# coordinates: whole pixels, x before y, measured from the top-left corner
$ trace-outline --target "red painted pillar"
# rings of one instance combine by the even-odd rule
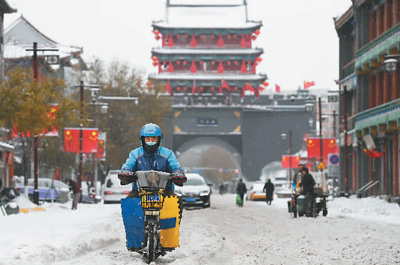
[[[399,195],[399,179],[400,181],[399,172],[399,164],[398,166],[399,160],[399,146],[398,142],[399,138],[398,136],[398,132],[395,131],[393,134],[393,195],[394,197],[398,197]]]
[[[369,74],[369,82],[368,99],[368,107],[370,108],[374,107],[375,104],[374,100],[376,95],[375,94],[375,77],[372,73],[370,76]]]
[[[353,191],[357,191],[358,190],[357,185],[358,181],[357,168],[357,155],[356,151],[353,151]]]
[[[218,73],[224,73],[224,69],[223,64],[221,59],[219,62],[218,69]]]
[[[384,30],[385,32],[391,28],[392,24],[392,0],[386,0],[384,6]]]
[[[392,88],[393,100],[400,98],[399,97],[399,92],[400,88],[399,81],[399,77],[400,71],[398,70],[392,74]]]
[[[373,180],[372,176],[373,174],[373,161],[371,157],[369,157],[368,160],[368,182],[374,181]],[[370,189],[368,193],[369,193],[369,196],[373,195],[372,192],[374,190]]]
[[[168,69],[167,67],[167,72],[172,73],[174,72],[173,64],[171,58],[169,61]]]
[[[383,102],[386,103],[390,101],[389,84],[389,73],[385,72],[383,72]]]
[[[191,73],[196,73],[197,72],[197,68],[195,62],[195,60],[192,60],[191,68],[190,69]]]
[[[242,48],[246,48],[247,46],[246,39],[245,38],[245,34],[242,34],[242,36],[240,46]]]
[[[371,41],[375,39],[376,35],[376,12],[372,11],[369,14],[369,40]]]
[[[379,37],[382,33],[383,29],[382,20],[383,22],[382,13],[382,6],[378,6],[377,9],[376,14],[377,12],[376,21],[376,29],[377,27],[376,33],[377,31],[376,37]]]
[[[379,70],[377,70],[376,75],[376,97],[375,106],[379,106],[381,103],[381,74]]]
[[[191,47],[196,47],[197,46],[196,37],[195,39],[195,34],[192,34],[192,36],[190,44]]]
[[[400,23],[400,0],[393,0],[393,23],[394,25],[398,23],[399,21]]]

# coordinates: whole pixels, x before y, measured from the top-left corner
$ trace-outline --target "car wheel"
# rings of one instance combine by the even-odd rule
[[[203,208],[209,208],[211,205],[210,201],[210,197],[209,197],[206,203],[203,204]]]

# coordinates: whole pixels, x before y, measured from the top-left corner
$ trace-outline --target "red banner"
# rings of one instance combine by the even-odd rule
[[[98,136],[98,144],[97,153],[95,153],[95,158],[99,159],[103,161],[105,160],[106,154],[106,133],[104,132],[100,132]]]
[[[321,140],[321,138],[307,138],[307,146],[308,158],[320,158],[321,154],[320,144]],[[323,155],[323,159],[326,160],[329,153],[337,153],[336,139],[334,138],[322,138]]]
[[[298,156],[282,155],[282,168],[297,168],[300,162],[300,157]]]
[[[96,153],[98,146],[98,129],[92,128],[82,128],[82,153]],[[79,153],[80,145],[80,128],[65,128],[64,133],[64,152],[72,152]]]
[[[321,153],[320,152],[320,138],[307,138],[307,148],[308,158],[320,158]]]

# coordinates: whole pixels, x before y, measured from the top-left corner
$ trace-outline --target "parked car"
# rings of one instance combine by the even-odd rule
[[[38,178],[39,201],[49,201],[53,200],[54,201],[63,203],[69,200],[70,196],[70,191],[68,185],[58,180],[53,180],[50,178]],[[30,177],[27,184],[29,200],[33,200],[34,186],[34,179]],[[16,190],[23,194],[25,190],[24,182],[23,180],[17,185]]]
[[[247,192],[246,195],[246,200],[266,200],[266,194],[263,190],[265,184],[266,183],[262,181],[258,181],[254,183]]]
[[[205,179],[200,175],[196,173],[186,173],[187,181],[186,183],[184,183],[183,187],[175,186],[175,193],[181,197],[184,206],[200,206],[204,208],[210,207],[211,203],[210,200],[210,196],[212,192],[210,185],[206,183]]]
[[[132,189],[132,185],[121,185],[119,180],[118,177],[119,170],[111,170],[106,177],[102,192],[103,196],[103,202],[104,204],[115,203],[120,203],[122,198],[124,198],[129,194]]]

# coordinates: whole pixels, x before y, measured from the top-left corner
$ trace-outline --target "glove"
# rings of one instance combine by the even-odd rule
[[[124,170],[118,174],[118,178],[120,179],[120,184],[123,185],[127,185],[131,183],[136,181],[137,179],[137,177],[134,172],[128,171],[129,170]]]
[[[175,170],[171,175],[171,181],[178,186],[183,186],[183,182],[184,184],[187,180],[187,178],[184,173],[184,172],[180,170]]]

